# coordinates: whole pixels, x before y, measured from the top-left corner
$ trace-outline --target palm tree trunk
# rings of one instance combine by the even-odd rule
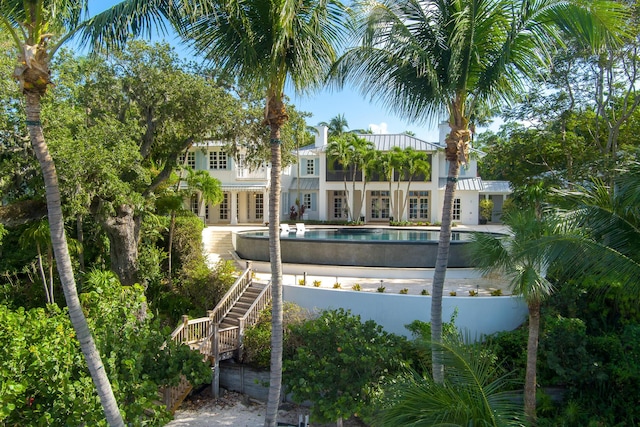
[[[264,427],[273,427],[277,426],[277,415],[280,401],[282,378],[283,332],[283,300],[282,277],[282,266],[279,228],[280,224],[279,218],[281,185],[280,179],[281,167],[281,152],[280,125],[284,117],[286,121],[286,113],[281,99],[270,97],[268,102],[269,108],[268,122],[271,128],[271,185],[269,193],[269,245],[272,294],[272,315],[270,381]]]
[[[537,353],[539,338],[540,312],[540,302],[529,302],[529,329],[527,349],[527,358],[525,379],[524,407],[526,416],[531,425],[536,425],[536,377]]]
[[[107,422],[111,426],[125,426],[99,354],[82,310],[78,296],[65,234],[57,175],[54,162],[50,154],[44,138],[40,121],[40,93],[25,92],[27,125],[31,142],[43,173],[52,244],[57,262],[57,267],[64,293],[70,318],[85,358],[103,408]]]
[[[451,125],[451,132],[447,139],[446,157],[449,162],[449,167],[445,191],[438,248],[432,288],[431,327],[431,339],[434,344],[439,344],[442,340],[442,297],[448,261],[451,237],[452,214],[453,204],[460,165],[459,161],[459,150],[464,148],[469,131],[462,126]],[[444,383],[444,367],[442,361],[442,351],[435,346],[432,352],[433,378],[436,383]]]
[[[349,201],[350,197],[347,185],[346,174],[346,170],[343,176],[343,180],[345,192],[345,196],[344,200],[346,206],[345,207],[347,214],[347,220],[349,220],[351,216],[350,204]]]
[[[451,235],[452,213],[457,178],[459,173],[459,164],[455,161],[451,161],[449,165],[448,175],[444,198],[440,232],[432,290],[431,321],[431,339],[433,343],[440,343],[442,340],[442,298],[449,254]],[[444,383],[444,367],[442,363],[442,351],[435,348],[432,352],[433,378],[438,383]]]

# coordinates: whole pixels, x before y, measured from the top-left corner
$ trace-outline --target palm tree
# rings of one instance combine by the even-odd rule
[[[161,20],[162,14],[169,16],[163,0],[142,3],[134,0],[127,0],[88,20],[82,21],[88,12],[88,2],[84,0],[78,2],[63,0],[25,1],[11,0],[0,2],[0,24],[10,35],[17,53],[17,64],[14,74],[25,97],[26,123],[30,140],[44,177],[48,216],[53,250],[70,317],[104,410],[107,422],[113,426],[124,426],[113,392],[80,305],[65,233],[56,168],[45,140],[41,122],[41,100],[51,84],[50,62],[60,46],[79,33],[85,41],[122,43],[132,34],[138,34],[142,31],[150,31],[151,24],[163,25]]]
[[[509,390],[511,379],[492,364],[491,358],[482,353],[487,351],[478,345],[465,345],[458,336],[446,338],[437,345],[441,350],[448,369],[448,377],[444,384],[435,383],[432,379],[411,371],[404,379],[399,379],[387,395],[391,396],[388,409],[383,410],[381,419],[375,425],[392,426],[465,426],[520,427],[524,425],[522,421],[522,409],[517,403],[517,394]]]
[[[242,83],[265,91],[265,107],[264,124],[270,127],[271,181],[269,196],[269,225],[272,298],[272,351],[269,394],[265,422],[265,426],[275,426],[282,379],[282,273],[279,232],[281,154],[281,129],[288,119],[284,98],[285,85],[288,79],[297,92],[302,92],[321,85],[327,72],[336,59],[336,48],[341,41],[341,32],[343,17],[343,6],[336,0],[311,1],[267,0],[242,1],[238,0],[197,2],[192,3],[205,3],[197,20],[184,19],[179,26],[179,32],[185,39],[194,41],[196,50],[209,60],[214,61]]]
[[[350,164],[352,168],[352,174],[351,178],[352,184],[352,198],[355,198],[356,190],[356,180],[358,171],[360,170],[362,174],[362,178],[364,183],[362,187],[366,186],[366,172],[365,168],[371,152],[375,149],[372,143],[352,133],[350,133],[348,138],[350,142],[350,149],[351,153],[350,158]],[[362,213],[365,195],[365,188],[363,188],[359,209],[359,213]],[[355,199],[352,199],[354,204],[353,208],[352,219],[354,221],[358,220],[360,215],[355,211]]]
[[[561,258],[556,256],[551,244],[556,240],[559,221],[551,215],[539,218],[534,209],[525,209],[512,212],[504,217],[505,223],[510,228],[509,234],[500,236],[483,233],[474,233],[470,246],[471,256],[477,266],[485,273],[496,271],[507,275],[511,280],[511,292],[524,298],[528,306],[529,318],[529,328],[524,398],[525,412],[529,420],[534,424],[536,415],[536,370],[541,304],[555,289],[545,276],[555,262]]]
[[[409,203],[409,195],[411,186],[414,176],[421,175],[425,176],[425,178],[429,178],[431,171],[431,164],[426,153],[414,150],[410,146],[404,149],[405,171],[408,175],[408,178],[405,197],[400,213],[400,217],[402,220],[406,205]]]
[[[347,172],[349,167],[352,163],[352,153],[350,141],[347,135],[341,135],[333,139],[327,146],[326,154],[327,154],[330,169],[335,169],[335,166],[339,165],[343,176],[343,180],[345,195],[345,209],[348,213],[348,219],[352,221],[353,217],[351,210],[351,195],[347,186]]]
[[[25,229],[19,238],[19,243],[21,247],[26,248],[35,243],[37,252],[38,266],[39,271],[44,288],[47,305],[55,302],[54,298],[53,267],[54,266],[50,232],[48,224],[46,220],[42,219],[31,224]],[[42,246],[46,247],[47,253],[47,259],[48,275],[45,274],[44,267],[42,250]]]
[[[591,185],[570,191],[562,192],[563,200],[568,200],[572,208],[566,216],[568,229],[574,231],[556,245],[555,250],[564,256],[566,273],[575,277],[586,274],[597,279],[597,283],[621,283],[633,292],[640,293],[640,284],[637,279],[640,275],[640,210],[640,163],[636,162],[617,171],[613,187],[601,179],[594,179]]]
[[[594,46],[615,39],[605,30],[619,27],[625,15],[625,8],[619,3],[603,0],[588,2],[565,0],[461,0],[457,1],[439,0],[376,0],[363,2],[362,19],[354,24],[362,45],[347,50],[333,69],[333,76],[340,85],[349,79],[365,94],[379,99],[411,121],[437,120],[438,116],[446,116],[451,130],[446,139],[446,155],[449,165],[442,212],[440,237],[433,286],[431,315],[433,343],[438,343],[442,335],[442,295],[451,238],[452,209],[460,165],[467,161],[474,112],[510,100],[525,87],[541,66],[548,65],[554,45],[562,40],[563,32],[576,36]],[[439,383],[443,381],[444,371],[439,359],[440,351],[433,351],[434,377]]]
[[[332,118],[331,118],[329,122],[320,122],[318,126],[324,126],[328,127],[328,133],[330,137],[335,136],[339,136],[346,132],[349,126],[344,114],[339,114]]]
[[[223,194],[220,181],[210,175],[207,171],[201,170],[196,171],[190,168],[186,168],[187,174],[186,180],[187,186],[187,191],[198,198],[198,212],[202,211],[202,206],[205,206],[209,204],[215,205],[220,203],[223,199]]]

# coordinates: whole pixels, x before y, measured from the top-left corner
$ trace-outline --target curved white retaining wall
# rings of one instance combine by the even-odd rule
[[[431,296],[408,295],[324,289],[307,286],[298,286],[284,285],[284,300],[293,302],[302,307],[312,310],[335,309],[340,308],[349,309],[354,314],[360,315],[363,320],[373,320],[389,332],[410,337],[410,332],[403,326],[415,320],[430,322]],[[524,322],[528,313],[526,303],[521,298],[508,296],[498,297],[485,297],[443,296],[442,309],[443,321],[448,321],[457,306],[458,310],[456,325],[461,331],[469,333],[471,337],[477,339],[482,336],[501,331],[513,330]]]

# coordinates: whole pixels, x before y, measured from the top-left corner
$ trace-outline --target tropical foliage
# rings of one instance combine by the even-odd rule
[[[79,350],[79,345],[65,309],[52,305],[42,308],[12,310],[0,304],[1,341],[0,376],[2,391],[0,399],[0,422],[9,425],[78,425],[82,424],[105,425],[105,420],[90,377]],[[123,288],[112,273],[95,270],[88,275],[84,292],[80,294],[83,308],[86,312],[100,352],[105,355],[105,368],[113,385],[116,398],[121,404],[125,421],[134,425],[163,425],[170,417],[165,408],[156,402],[159,386],[177,383],[181,375],[185,375],[196,384],[208,381],[210,376],[209,369],[198,356],[186,347],[170,342],[164,345],[167,335],[147,313],[140,321],[140,314],[146,307],[143,289],[139,285]]]
[[[381,326],[370,320],[363,322],[360,317],[342,309],[324,311],[318,318],[291,327],[291,340],[295,342],[294,354],[285,360],[285,383],[297,402],[311,400],[314,404],[311,409],[313,419],[322,422],[327,422],[350,418],[354,414],[365,416],[374,412],[375,405],[382,393],[382,385],[392,377],[403,365],[401,354],[404,344],[402,338],[384,332]]]
[[[434,345],[438,343],[442,336],[441,301],[451,236],[452,209],[460,165],[467,161],[473,126],[487,110],[514,98],[536,74],[538,67],[548,65],[553,48],[567,32],[595,48],[613,39],[608,29],[614,29],[625,16],[623,7],[618,3],[597,1],[589,4],[556,0],[532,2],[514,0],[437,2],[433,3],[419,0],[400,2],[390,1],[363,2],[359,21],[354,26],[361,41],[360,46],[348,49],[334,68],[334,74],[340,82],[351,81],[364,93],[382,100],[387,106],[408,119],[424,122],[439,116],[446,116],[451,130],[446,139],[446,157],[449,167],[444,197],[437,266],[434,276],[431,316]],[[438,382],[443,382],[443,368],[437,350],[434,354],[434,376]]]
[[[434,382],[428,373],[421,374],[415,371],[411,371],[396,380],[393,385],[387,392],[387,408],[383,409],[382,416],[374,425],[387,426],[476,426],[524,426],[522,410],[518,402],[518,393],[513,391],[513,377],[497,367],[492,352],[478,345],[464,345],[457,335],[447,335],[438,346],[442,351],[447,374],[444,384]]]
[[[275,426],[282,379],[283,304],[279,225],[282,162],[281,131],[289,118],[286,109],[284,94],[287,81],[300,93],[320,86],[337,55],[336,50],[341,41],[343,17],[343,7],[338,1],[330,0],[318,2],[307,0],[296,2],[273,0],[266,2],[243,2],[234,0],[229,2],[211,2],[201,9],[202,13],[195,20],[188,17],[179,24],[178,29],[183,38],[194,42],[197,51],[207,60],[214,61],[243,85],[261,91],[265,99],[263,124],[270,128],[269,140],[271,171],[271,179],[269,199],[269,250],[271,263],[272,309],[273,330],[272,335],[272,356],[270,386],[265,426]]]

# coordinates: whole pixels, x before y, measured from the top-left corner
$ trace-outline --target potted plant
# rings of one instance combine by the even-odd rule
[[[486,224],[491,218],[493,210],[494,202],[490,199],[483,199],[479,201],[480,219],[480,224]]]

